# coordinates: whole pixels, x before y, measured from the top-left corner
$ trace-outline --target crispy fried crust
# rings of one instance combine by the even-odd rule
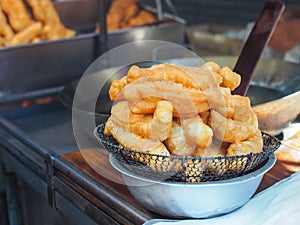
[[[228,119],[216,111],[214,110],[211,111],[211,115],[209,123],[211,128],[213,129],[214,133],[218,139],[227,142],[233,143],[239,141],[243,141],[254,136],[258,129],[258,123],[257,118],[254,112],[251,107],[249,98],[244,96],[234,95],[233,98],[236,104],[234,111],[233,117]]]
[[[220,86],[224,87],[228,87],[231,91],[235,90],[240,84],[241,80],[241,76],[238,74],[234,72],[228,67],[224,67],[220,69],[220,75],[222,76],[223,80]]]
[[[8,0],[0,0],[1,5],[3,9],[3,10],[7,15],[10,23],[15,32],[17,32],[21,31],[30,25],[34,22],[31,17],[23,1],[21,0],[12,0],[14,1]]]
[[[23,30],[19,32],[15,35],[13,37],[8,43],[9,46],[12,46],[20,44],[27,43],[39,34],[41,33],[42,29],[42,23],[40,22],[36,22],[34,23]]]
[[[159,144],[159,150],[155,151],[151,145],[151,151],[141,145],[146,139],[151,143],[161,143],[170,154],[182,156],[210,156],[239,155],[262,151],[262,138],[258,126],[257,118],[251,107],[249,98],[231,94],[231,90],[235,89],[240,83],[240,75],[236,74],[228,67],[220,67],[217,63],[209,62],[199,68],[165,64],[160,64],[147,68],[131,67],[126,75],[119,80],[113,82],[110,89],[110,98],[118,101],[113,107],[106,133],[115,137],[120,143],[127,147],[134,144],[124,138],[133,138],[138,144],[137,148],[144,152],[164,152]],[[117,126],[122,131],[113,132],[113,126]],[[114,135],[122,135],[121,137]]]
[[[170,135],[165,142],[166,145],[169,151],[174,155],[184,156],[191,155],[193,154],[196,146],[195,144],[189,143],[185,134],[183,127],[178,124],[175,122],[173,122],[173,123]]]
[[[211,128],[203,122],[200,116],[196,116],[194,117],[188,118],[184,118],[181,120],[185,135],[187,138],[191,143],[195,143],[198,147],[202,148],[206,148],[210,146],[212,142],[213,132]]]
[[[146,80],[142,79],[137,82],[130,83],[124,87],[122,91],[123,98],[131,103],[135,104],[134,108],[136,113],[143,113],[144,108],[140,108],[145,104],[138,104],[139,101],[143,101],[144,98],[147,98],[147,101],[156,101],[160,99],[164,99],[168,101],[172,102],[174,109],[174,116],[192,115],[209,110],[209,105],[205,93],[199,90],[190,88],[185,88],[180,84],[175,83],[165,80]],[[153,113],[155,108],[152,107],[156,104],[148,104],[147,111]]]
[[[109,118],[106,124],[106,128],[114,137],[119,143],[127,148],[136,150],[140,152],[146,152],[152,154],[166,155],[170,155],[169,151],[167,149],[163,144],[162,142],[156,140],[143,138],[142,137],[119,126],[113,122],[111,118]]]
[[[263,141],[261,133],[258,129],[252,138],[251,136],[249,139],[243,141],[237,142],[230,144],[227,150],[227,155],[230,156],[241,155],[245,155],[251,153],[256,153],[260,152],[263,147]]]
[[[0,30],[0,36],[4,37],[3,38],[3,45],[5,44],[4,41],[8,41],[9,40],[13,37],[14,33],[14,32],[8,23],[1,6],[0,4],[0,25],[1,23]]]

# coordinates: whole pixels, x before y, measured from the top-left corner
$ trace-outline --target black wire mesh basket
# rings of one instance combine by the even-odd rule
[[[94,134],[97,139],[104,147],[108,151],[117,159],[124,168],[138,175],[152,179],[179,182],[194,183],[230,179],[244,175],[254,171],[262,167],[267,161],[270,155],[274,153],[279,147],[281,143],[278,139],[268,134],[262,132],[263,142],[263,151],[256,153],[251,153],[246,155],[230,156],[206,157],[178,156],[168,156],[152,154],[144,152],[139,152],[120,145],[112,136],[108,136],[104,134],[104,130],[105,124],[103,123],[96,127]]]

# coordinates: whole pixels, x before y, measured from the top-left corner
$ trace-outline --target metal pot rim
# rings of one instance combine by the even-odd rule
[[[226,185],[232,185],[237,183],[246,182],[247,182],[253,179],[257,179],[259,178],[271,169],[274,165],[276,161],[276,156],[274,152],[273,154],[271,154],[268,160],[265,165],[258,169],[248,174],[238,177],[224,180],[195,183],[181,183],[155,180],[140,176],[140,175],[133,174],[133,173],[125,169],[121,166],[119,161],[111,154],[109,156],[109,161],[113,168],[120,172],[121,174],[134,179],[153,184],[159,184],[168,186],[179,187],[187,186],[194,187],[208,187]]]

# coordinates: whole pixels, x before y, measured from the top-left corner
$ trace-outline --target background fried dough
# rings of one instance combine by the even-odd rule
[[[10,23],[15,32],[18,32],[24,29],[33,23],[33,21],[30,16],[24,3],[22,0],[0,0],[1,5],[4,11],[7,15]]]
[[[139,26],[146,24],[149,24],[157,22],[157,20],[155,16],[151,13],[145,10],[141,10],[135,17],[130,20],[129,20],[128,24],[130,27]]]
[[[0,25],[1,23],[0,28],[0,38],[2,35],[3,39],[3,46],[4,44],[4,40],[8,40],[12,38],[14,34],[14,33],[7,21],[7,20],[2,9],[1,4],[0,6]]]
[[[41,41],[46,40],[52,40],[54,39],[71,37],[75,35],[75,31],[65,28],[61,22],[59,16],[54,7],[51,0],[0,0],[0,34],[1,42],[0,46],[10,46],[27,43],[32,43]]]
[[[75,35],[75,32],[71,30],[65,28],[63,24],[61,22],[59,16],[50,0],[27,0],[32,9],[34,16],[40,21],[44,24],[43,33],[45,39],[50,40],[61,38],[70,37]]]
[[[108,31],[137,26],[144,25],[152,23],[157,22],[157,20],[153,13],[144,10],[140,7],[139,2],[138,0],[116,0],[112,1],[111,5],[107,14],[107,27]],[[96,28],[99,29],[99,27]]]
[[[19,44],[27,43],[39,34],[41,33],[42,29],[42,23],[40,22],[36,22],[34,23],[23,30],[19,32],[15,35],[13,37],[8,43],[8,46],[13,46]]]

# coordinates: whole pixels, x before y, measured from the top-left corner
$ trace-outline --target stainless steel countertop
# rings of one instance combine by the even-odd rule
[[[56,102],[49,104],[32,106],[24,108],[19,108],[10,110],[2,111],[0,113],[2,115],[9,121],[18,127],[29,135],[34,140],[52,149],[57,154],[61,155],[72,152],[78,150],[76,144],[73,134],[71,119],[71,111],[67,109],[59,102]]]

